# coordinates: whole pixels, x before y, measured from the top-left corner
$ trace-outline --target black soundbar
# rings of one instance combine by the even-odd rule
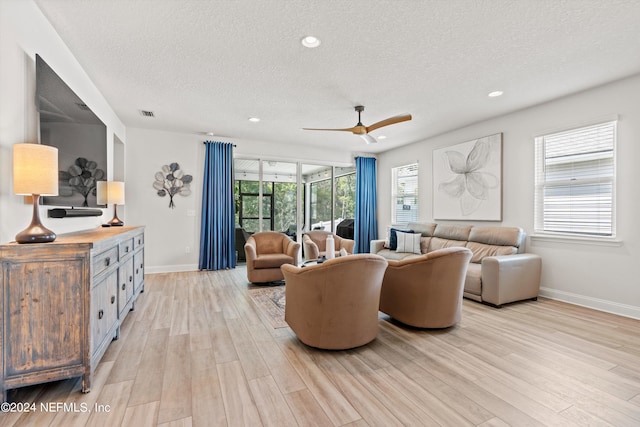
[[[97,216],[101,216],[103,213],[103,211],[99,209],[78,209],[70,208],[72,209],[58,208],[53,209],[48,209],[48,217],[51,218],[81,217]]]

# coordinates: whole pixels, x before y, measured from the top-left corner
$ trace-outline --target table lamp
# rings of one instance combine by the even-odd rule
[[[123,221],[118,218],[117,213],[117,205],[125,205],[125,195],[124,182],[114,181],[97,181],[97,204],[114,204],[114,217],[104,226],[122,226],[124,225]]]
[[[39,212],[39,200],[41,195],[48,196],[58,195],[58,149],[50,146],[32,143],[22,143],[13,145],[13,184],[14,194],[32,196],[33,212],[31,224],[27,228],[16,235],[16,243],[43,243],[55,241],[56,234],[41,223]]]

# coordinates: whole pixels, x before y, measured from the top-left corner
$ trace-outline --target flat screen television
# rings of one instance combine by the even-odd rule
[[[40,143],[58,148],[59,176],[59,196],[41,196],[42,204],[66,207],[105,207],[105,205],[98,205],[96,199],[96,181],[107,180],[107,133],[105,125],[52,69],[40,56],[36,54],[36,107],[39,113]]]

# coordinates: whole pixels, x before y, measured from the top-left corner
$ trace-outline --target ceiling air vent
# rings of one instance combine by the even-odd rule
[[[145,117],[155,117],[154,113],[151,111],[140,110],[141,115]]]

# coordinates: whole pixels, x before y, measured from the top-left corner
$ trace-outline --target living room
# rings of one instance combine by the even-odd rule
[[[502,200],[501,219],[488,224],[522,227],[528,235],[526,251],[539,255],[543,264],[540,296],[573,304],[566,309],[570,317],[585,315],[577,305],[616,315],[627,329],[627,339],[634,340],[638,326],[634,319],[640,319],[640,295],[634,260],[640,259],[640,231],[632,224],[640,211],[640,203],[635,186],[640,177],[635,161],[640,155],[636,141],[640,135],[640,108],[637,101],[640,90],[640,65],[635,58],[638,43],[620,36],[621,49],[626,48],[631,65],[612,80],[571,93],[561,83],[540,87],[539,103],[477,120],[464,120],[468,113],[463,105],[446,113],[457,118],[462,124],[391,149],[373,148],[377,161],[378,234],[382,237],[392,222],[392,168],[415,163],[419,165],[418,219],[424,222],[433,221],[433,177],[431,171],[433,151],[496,133],[502,133]],[[11,151],[13,144],[38,141],[38,113],[33,102],[35,91],[35,54],[41,55],[107,126],[107,152],[113,160],[107,167],[107,177],[122,175],[126,183],[125,225],[145,225],[145,262],[147,275],[158,277],[165,292],[183,273],[191,282],[197,274],[203,165],[205,149],[203,142],[209,138],[235,144],[234,154],[236,158],[315,163],[342,167],[353,166],[353,156],[370,148],[355,136],[346,134],[338,144],[349,149],[339,149],[237,137],[222,134],[209,137],[202,133],[211,129],[170,130],[126,124],[115,111],[122,106],[111,105],[101,92],[100,82],[92,80],[73,52],[73,47],[58,33],[40,10],[40,1],[0,1],[0,90],[0,138],[2,170],[0,239],[5,243],[14,240],[16,234],[26,226],[32,207],[13,193]],[[615,196],[615,236],[609,239],[555,239],[534,233],[535,137],[551,132],[598,123],[605,120],[617,120]],[[177,162],[182,170],[194,176],[191,195],[175,197],[175,208],[168,208],[168,198],[158,197],[152,186],[155,173],[170,162]],[[97,227],[111,218],[111,209],[105,209],[102,217],[50,219],[44,206],[41,211],[45,224],[59,234]],[[362,120],[369,123],[393,114],[407,112],[415,114],[411,122],[395,125],[399,129],[419,120],[414,111],[403,111],[404,106],[394,104],[394,109],[380,115],[369,105]],[[345,97],[344,106],[336,106],[337,127],[355,122],[351,96],[367,96],[361,93]],[[612,27],[628,28],[640,18],[637,2],[620,2],[620,15],[626,15],[626,22]],[[633,391],[638,387],[640,375],[637,370],[628,369],[623,382]],[[309,105],[309,122],[299,126],[332,127],[334,122],[315,122],[315,106]],[[526,302],[504,311],[508,320],[516,313],[531,310]],[[629,418],[612,419],[602,415],[611,424],[623,425],[625,421],[639,419],[627,406]],[[465,301],[466,313],[474,315],[488,307]],[[320,357],[326,366],[338,370],[328,354]],[[585,73],[598,74],[606,66],[586,67]],[[636,394],[624,398],[629,405],[640,405]],[[113,352],[127,347],[120,341],[113,341]],[[585,75],[575,75],[574,81],[589,81]],[[584,46],[584,56],[589,58],[591,46]],[[116,384],[117,375],[105,381],[110,385]],[[483,99],[487,109],[495,108],[488,99]],[[487,314],[491,319],[503,312],[494,311]],[[510,96],[508,84],[504,82],[505,97]],[[552,309],[562,313],[564,305],[559,304]],[[496,87],[483,88],[482,97]],[[129,105],[133,111],[149,106]],[[242,305],[231,310],[236,313],[247,308]],[[537,66],[532,62],[520,65],[524,68]],[[629,347],[638,355],[636,342]],[[581,6],[573,2],[577,15]],[[186,356],[179,352],[173,361]],[[428,73],[415,79],[429,79]],[[475,225],[488,225],[482,221],[475,221]],[[170,416],[162,422],[175,421]]]

